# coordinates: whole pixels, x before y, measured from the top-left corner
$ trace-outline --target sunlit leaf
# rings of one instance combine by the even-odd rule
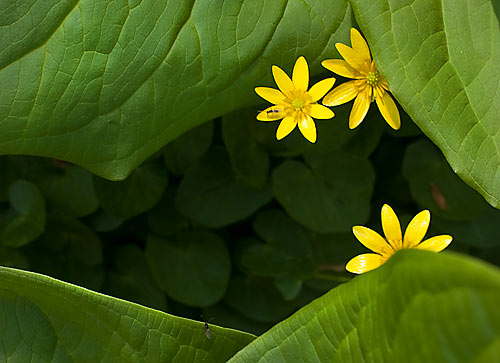
[[[434,253],[414,250],[400,252],[379,269],[361,276],[334,289],[305,307],[288,319],[275,326],[239,352],[230,362],[379,362],[441,362],[450,361],[497,362],[500,350],[500,316],[498,312],[498,303],[500,296],[500,272],[497,268],[470,258],[450,253]]]
[[[346,0],[290,0],[231,0],[215,4],[212,0],[152,1],[112,1],[82,0],[44,1],[18,0],[0,6],[0,154],[12,153],[50,156],[76,163],[107,179],[121,180],[150,155],[187,130],[235,109],[262,102],[254,92],[255,86],[272,86],[271,67],[275,63],[289,72],[298,56],[303,55],[310,61],[313,75],[321,72],[320,61],[336,54],[332,40],[345,40],[352,21],[351,10]]]
[[[425,0],[414,2],[403,0],[377,0],[373,1],[351,0],[356,19],[370,46],[377,65],[383,75],[387,78],[391,92],[414,121],[435,144],[440,148],[455,172],[466,182],[481,193],[486,200],[494,206],[500,207],[500,185],[497,181],[500,170],[500,125],[497,118],[500,113],[500,73],[497,65],[500,58],[500,27],[491,0],[445,0],[441,1]]]
[[[225,361],[253,339],[252,335],[211,325],[211,340],[206,339],[204,323],[177,317],[121,300],[103,295],[38,274],[8,268],[0,267],[1,288],[0,293],[0,324],[4,332],[0,337],[0,357],[15,362],[41,361],[74,362],[84,361],[93,362],[130,362],[134,361],[157,362],[181,362],[200,361],[217,363]]]

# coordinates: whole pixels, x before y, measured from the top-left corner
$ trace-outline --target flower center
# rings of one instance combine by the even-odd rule
[[[304,100],[302,99],[294,99],[292,102],[292,106],[295,110],[302,109],[304,106]]]
[[[381,81],[381,77],[377,70],[373,72],[369,72],[366,78],[366,82],[371,86],[373,87],[377,86],[380,82]]]

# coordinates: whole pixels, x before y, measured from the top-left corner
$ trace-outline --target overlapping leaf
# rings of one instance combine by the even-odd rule
[[[351,23],[351,10],[346,0],[280,1],[233,0],[215,3],[211,0],[153,1],[132,2],[125,0],[40,1],[21,0],[0,5],[0,153],[30,154],[56,157],[82,165],[101,176],[111,179],[122,179],[152,153],[190,128],[240,107],[260,102],[252,90],[256,86],[271,85],[271,64],[278,64],[289,72],[296,58],[304,54],[312,64],[313,73],[319,73],[321,60],[334,55],[333,40],[344,40]]]
[[[498,362],[500,350],[500,316],[498,312],[498,302],[500,298],[500,271],[495,267],[462,256],[444,253],[440,254],[418,251],[402,251],[379,269],[362,276],[331,291],[307,306],[254,341],[237,354],[230,362],[403,362],[436,362],[455,361]]]
[[[500,27],[491,0],[446,0],[442,1],[426,0],[416,2],[405,0],[379,0],[373,1],[351,0],[356,19],[370,44],[377,65],[388,81],[391,91],[416,123],[441,149],[456,173],[482,194],[489,203],[500,208],[500,185],[498,181],[500,173],[500,124],[497,119],[500,112],[500,73],[497,68],[500,57]]]
[[[225,361],[253,339],[252,335],[211,325],[211,339],[207,340],[203,323],[176,317],[128,302],[103,295],[72,285],[61,282],[38,274],[0,267],[1,284],[0,289],[0,324],[2,331],[0,338],[0,356],[14,362],[41,361],[57,361],[122,362],[135,361],[158,362],[166,361],[173,362],[203,361],[216,363]]]

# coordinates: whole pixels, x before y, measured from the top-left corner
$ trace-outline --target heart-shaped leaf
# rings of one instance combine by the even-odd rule
[[[271,200],[272,195],[269,186],[260,191],[239,183],[233,171],[229,159],[224,149],[218,147],[211,150],[186,172],[177,190],[176,205],[181,214],[203,225],[214,228],[225,226],[246,218]]]
[[[369,201],[372,193],[374,181],[374,171],[370,162],[366,159],[355,156],[339,150],[323,155],[310,155],[306,157],[307,165],[301,162],[293,160],[286,160],[273,171],[273,192],[276,198],[292,218],[316,232],[325,233],[339,232],[349,230],[353,224],[362,223],[368,218],[370,208]]]
[[[222,298],[227,286],[230,275],[230,263],[229,254],[223,240],[213,233],[199,230],[201,231],[182,231],[177,234],[174,240],[168,240],[153,236],[149,236],[146,248],[146,255],[149,261],[153,273],[159,286],[172,298],[190,306],[207,306],[213,304]]]

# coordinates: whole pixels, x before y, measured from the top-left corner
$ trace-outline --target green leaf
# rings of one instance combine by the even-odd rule
[[[38,274],[8,268],[0,267],[0,324],[3,330],[0,340],[0,355],[9,361],[18,362],[38,361],[71,362],[87,361],[92,362],[129,362],[133,361],[156,362],[177,362],[200,361],[217,363],[225,361],[253,339],[252,335],[245,333],[210,325],[212,337],[209,341],[205,336],[205,329],[203,323],[180,318],[125,301],[103,295]]]
[[[249,277],[244,278],[237,275],[233,275],[224,299],[228,305],[245,316],[260,322],[270,322],[274,323],[286,317],[296,310],[295,306],[292,302],[284,300],[281,294],[273,284],[266,280]]]
[[[256,122],[255,113],[237,111],[227,115],[222,118],[222,133],[225,146],[230,158],[232,166],[238,180],[247,185],[256,189],[262,189],[265,185],[268,179],[269,167],[270,163],[269,156],[265,149],[261,146],[253,136],[251,129],[251,123]]]
[[[90,216],[89,216],[87,220],[90,225],[98,232],[107,232],[112,231],[121,226],[124,220],[118,217],[111,215],[104,210],[100,209],[94,213]]]
[[[200,231],[183,231],[177,234],[174,241],[163,239],[152,235],[147,239],[146,254],[152,271],[159,286],[172,298],[186,305],[203,307],[216,303],[224,294],[229,280],[230,270],[230,261],[229,254],[223,240],[213,233],[199,230]]]
[[[82,168],[72,165],[68,165],[63,169],[62,173],[53,173],[42,179],[40,186],[44,194],[47,198],[49,202],[62,209],[67,210],[79,218],[90,214],[96,210],[99,206],[94,190],[92,179],[92,174]]]
[[[319,74],[320,61],[335,55],[334,41],[342,41],[352,22],[351,10],[346,0],[233,1],[214,4],[212,0],[163,2],[95,1],[47,1],[17,0],[13,5],[2,5],[0,16],[0,154],[18,153],[56,157],[79,164],[105,178],[119,180],[124,178],[147,157],[189,129],[233,110],[262,102],[254,92],[256,86],[275,86],[271,79],[271,66],[275,63],[290,73],[295,60],[302,54],[310,61],[312,74]]]
[[[353,224],[363,223],[368,219],[370,208],[369,201],[371,197],[374,181],[374,171],[369,161],[342,151],[336,151],[324,155],[316,156],[311,155],[305,158],[308,165],[294,160],[288,160],[284,162],[273,171],[273,192],[276,198],[291,217],[308,228],[321,233],[331,233],[349,230]]]
[[[376,148],[380,140],[385,129],[389,127],[385,123],[385,121],[380,114],[379,110],[371,107],[363,123],[362,127],[359,127],[354,130],[348,130],[353,134],[349,141],[343,146],[343,150],[361,157],[368,157]]]
[[[46,229],[42,235],[33,243],[24,248],[24,252],[28,258],[31,270],[96,290],[100,288],[104,280],[103,257],[101,241],[94,231],[89,228],[79,220],[66,213],[54,211],[48,214]]]
[[[471,246],[483,248],[488,248],[496,246],[500,246],[500,240],[498,237],[498,227],[500,224],[500,211],[491,207],[489,207],[485,213],[476,219],[469,221],[452,221],[437,217],[433,218],[433,225],[440,234],[449,234],[453,236],[454,241]]]
[[[29,269],[29,264],[27,259],[25,255],[18,250],[20,249],[12,248],[0,247],[0,264],[1,266],[17,268],[26,270]]]
[[[108,270],[107,279],[103,288],[107,294],[118,297],[150,307],[161,310],[166,310],[166,299],[164,294],[154,280],[147,260],[144,251],[137,246],[132,244],[127,244],[119,246],[116,250],[113,257],[114,263],[114,269]]]
[[[336,150],[343,146],[349,139],[358,132],[350,130],[346,127],[350,109],[349,105],[342,105],[334,109],[335,115],[334,119],[324,120],[315,120],[318,137],[317,142],[313,144],[307,141],[300,132],[298,128],[285,138],[281,140],[276,140],[276,131],[280,122],[262,122],[256,121],[256,116],[255,109],[250,109],[242,115],[250,121],[251,135],[267,150],[273,155],[278,156],[296,156],[307,152],[311,153],[320,154]]]
[[[190,222],[178,212],[175,207],[175,195],[176,189],[172,187],[168,187],[163,196],[156,206],[147,213],[148,226],[153,233],[163,236],[168,236],[188,227]]]
[[[266,244],[257,241],[248,245],[242,253],[241,262],[243,266],[247,268],[255,275],[262,276],[274,277],[280,280],[288,280],[292,279],[296,282],[311,275],[314,271],[315,267],[312,257],[312,251],[304,229],[292,220],[280,210],[274,209],[259,213],[256,218],[253,225],[256,233]]]
[[[259,208],[270,201],[272,197],[270,188],[266,188],[260,191],[245,186],[237,182],[227,154],[224,149],[217,147],[211,150],[186,172],[178,188],[176,199],[176,206],[181,214],[203,225],[214,228],[225,226],[246,218],[252,214]]]
[[[191,129],[166,146],[163,154],[164,162],[168,170],[175,175],[181,175],[208,150],[212,142],[213,128],[213,122],[211,122]]]
[[[411,193],[414,199],[420,206],[430,209],[433,215],[456,221],[465,221],[474,219],[486,212],[488,205],[478,193],[467,185],[455,175],[439,151],[426,139],[422,139],[410,145],[406,151],[403,162],[403,174],[409,184]]]
[[[500,109],[500,73],[497,65],[500,58],[500,32],[499,21],[495,14],[491,0],[444,0],[440,2],[425,0],[410,4],[407,0],[379,0],[373,1],[351,0],[356,19],[368,41],[379,69],[387,79],[392,93],[415,122],[434,143],[440,148],[455,172],[466,182],[481,193],[487,201],[496,207],[500,207],[500,185],[497,181],[500,165],[500,127],[498,120]]]
[[[94,177],[94,188],[99,201],[105,211],[114,216],[119,218],[126,219],[136,216],[152,208],[160,199],[168,183],[168,176],[163,166],[157,162],[152,162],[143,165],[136,169],[132,175],[124,181],[118,182],[114,182],[102,179],[98,177]]]
[[[305,307],[258,338],[233,357],[229,362],[327,362],[459,362],[498,362],[500,350],[500,315],[497,310],[500,297],[500,272],[497,268],[471,258],[449,253],[436,254],[424,251],[407,250],[398,253],[379,269],[356,278],[349,283],[341,285]]]
[[[18,180],[10,185],[9,192],[10,208],[0,215],[0,240],[3,246],[18,247],[22,246],[30,242],[39,236],[44,231],[45,225],[45,201],[37,186],[24,180]]]

